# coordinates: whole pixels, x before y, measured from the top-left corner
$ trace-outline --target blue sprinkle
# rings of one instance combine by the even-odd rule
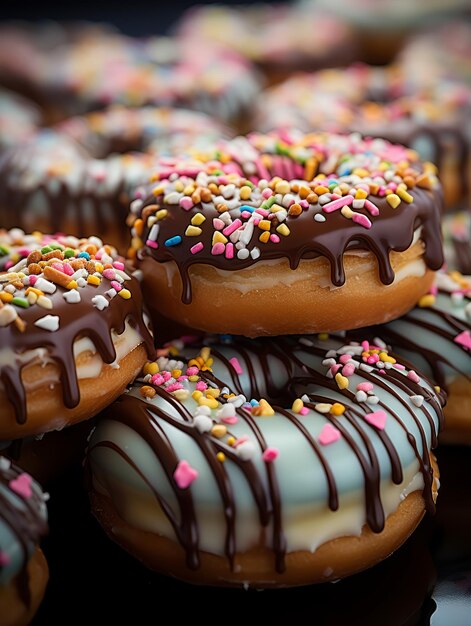
[[[178,235],[170,238],[165,241],[164,244],[167,247],[169,247],[177,245],[181,243],[182,241],[182,237]]]
[[[252,407],[257,406],[259,406],[259,402],[257,400],[253,399],[251,401],[250,399],[250,404]]]
[[[90,260],[90,254],[84,251],[82,252],[81,252],[77,255],[79,259],[80,258],[85,258],[86,260]]]
[[[240,210],[241,212],[246,211],[252,213],[254,212],[256,207],[254,207],[246,205],[242,205],[240,208]]]

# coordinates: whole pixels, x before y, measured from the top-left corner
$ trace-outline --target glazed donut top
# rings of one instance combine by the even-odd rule
[[[0,88],[0,150],[7,148],[32,136],[36,131],[41,121],[41,115],[39,110],[33,103],[22,97],[6,89]]]
[[[26,237],[22,248],[20,231],[16,230],[11,234],[0,231],[0,250],[8,260],[3,262],[6,271],[0,274],[0,382],[15,410],[18,424],[26,422],[26,393],[22,376],[23,367],[40,359],[56,362],[60,367],[65,407],[72,408],[79,404],[80,398],[73,343],[80,338],[88,338],[93,344],[92,349],[97,352],[105,363],[114,363],[117,357],[113,341],[113,333],[122,334],[128,322],[136,331],[138,344],[144,341],[150,354],[153,349],[153,341],[143,316],[142,298],[138,281],[127,273],[124,263],[115,250],[95,237],[80,240],[71,236],[51,236],[38,233]]]
[[[191,301],[191,286],[188,271],[192,264],[204,263],[225,270],[238,270],[264,260],[288,258],[292,269],[296,268],[302,259],[323,256],[330,262],[332,283],[340,287],[345,280],[342,258],[346,250],[357,249],[371,251],[378,260],[380,280],[387,285],[395,279],[389,258],[390,250],[405,250],[412,244],[417,228],[425,245],[424,260],[431,269],[439,269],[443,262],[440,239],[440,188],[433,165],[421,163],[414,152],[382,140],[322,133],[306,135],[293,131],[277,135],[254,134],[221,143],[214,152],[204,155],[197,161],[191,158],[161,160],[150,187],[140,190],[131,205],[133,244],[129,255],[141,258],[147,254],[159,262],[176,261],[182,278],[184,303]]]
[[[448,273],[441,271],[436,274],[436,282],[430,293],[423,296],[416,307],[404,316],[387,324],[378,327],[374,330],[398,353],[402,354],[445,389],[455,376],[463,376],[471,382],[471,277],[463,275],[456,271]],[[370,329],[365,329],[364,333],[369,333]]]
[[[186,553],[188,566],[198,568],[204,506],[209,508],[215,516],[219,506],[224,513],[226,528],[224,545],[227,558],[233,563],[236,551],[247,549],[247,537],[237,536],[238,518],[249,524],[258,522],[267,529],[267,542],[275,552],[276,569],[283,572],[285,552],[295,549],[315,550],[320,543],[344,534],[359,534],[365,523],[375,532],[381,532],[386,517],[409,492],[422,488],[427,505],[433,508],[429,454],[440,425],[442,399],[428,382],[381,347],[367,343],[343,345],[343,341],[281,338],[214,347],[206,346],[192,358],[182,358],[172,349],[144,368],[145,377],[107,409],[90,442],[88,455],[96,468],[114,462],[122,484],[137,484],[128,476],[136,471],[156,497]],[[289,383],[288,371],[300,373],[301,362],[305,377],[292,380],[284,407],[272,405],[266,398],[249,398],[255,376],[259,389],[276,381]],[[328,528],[298,534],[287,531],[295,508],[302,511],[318,510],[319,516],[333,512]],[[359,494],[359,516],[346,509],[352,493]],[[380,495],[400,485],[392,506]],[[260,534],[259,526],[251,539],[256,542]],[[111,460],[109,448],[118,456]]]
[[[23,472],[8,459],[0,455],[0,588],[18,576],[19,591],[23,601],[28,606],[30,592],[26,567],[39,541],[48,532],[46,503],[48,495],[43,493],[39,485],[27,474]]]
[[[352,31],[344,21],[326,13],[285,4],[273,6],[268,4],[258,4],[254,6],[229,7],[216,5],[192,7],[183,17],[178,27],[178,34],[192,41],[208,41],[232,48],[259,64],[283,66],[293,64],[321,67],[329,64],[334,65],[345,63],[354,55],[355,46]]]

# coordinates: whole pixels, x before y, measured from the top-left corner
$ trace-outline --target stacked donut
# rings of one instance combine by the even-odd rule
[[[161,315],[200,331],[224,333],[220,338],[203,335],[195,342],[175,341],[158,351],[129,390],[103,413],[89,443],[87,465],[93,510],[109,535],[151,568],[192,582],[215,585],[268,587],[291,586],[341,578],[382,560],[407,538],[427,510],[433,510],[438,484],[438,470],[432,453],[442,421],[443,394],[441,388],[378,339],[332,336],[328,334],[395,319],[427,294],[443,261],[440,240],[441,190],[433,168],[421,162],[413,151],[383,140],[321,133],[254,134],[218,143],[215,149],[161,160],[149,185],[138,190],[131,207],[132,246],[129,253],[141,273],[144,297],[154,321],[161,325]]]

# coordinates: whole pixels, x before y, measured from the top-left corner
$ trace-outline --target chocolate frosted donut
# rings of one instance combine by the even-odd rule
[[[283,83],[270,89],[258,100],[255,128],[262,131],[284,128],[299,128],[307,132],[318,129],[336,132],[359,132],[367,136],[382,137],[392,142],[406,145],[418,151],[421,158],[436,163],[444,190],[446,207],[462,206],[468,199],[471,170],[471,140],[468,130],[468,122],[471,112],[471,88],[466,83],[440,76],[431,76],[423,69],[428,78],[414,77],[405,64],[383,68],[361,65],[354,65],[344,69],[327,70],[309,74],[299,73]]]
[[[404,316],[385,325],[372,330],[366,328],[363,333],[372,334],[376,333],[402,355],[447,391],[448,401],[445,409],[446,427],[440,440],[459,444],[464,443],[471,444],[471,277],[462,275],[458,272],[437,272],[435,283],[429,294],[422,297],[415,308]]]
[[[58,125],[52,130],[44,130],[25,142],[13,147],[5,153],[0,161],[0,222],[4,228],[20,227],[28,231],[39,229],[45,232],[72,232],[79,236],[89,236],[97,232],[115,245],[127,245],[125,220],[132,191],[148,179],[156,155],[176,154],[190,146],[201,148],[221,137],[229,136],[229,131],[219,123],[202,114],[183,110],[148,107],[133,109],[112,107],[108,110],[70,119]]]
[[[132,245],[130,253],[143,273],[143,288],[149,309],[193,328],[251,336],[327,331],[366,326],[372,319],[387,321],[410,309],[431,284],[433,272],[443,264],[439,224],[441,193],[432,165],[421,163],[414,152],[382,140],[325,134],[304,135],[295,132],[278,135],[255,134],[220,143],[213,152],[200,155],[199,161],[192,158],[162,160],[149,186],[140,190],[131,205]]]
[[[146,353],[152,354],[153,342],[144,318],[140,288],[137,280],[128,274],[124,265],[114,249],[105,245],[97,238],[79,240],[75,237],[35,235],[36,243],[27,237],[24,247],[18,248],[18,232],[15,232],[15,246],[6,256],[15,259],[15,264],[5,263],[7,271],[0,273],[0,399],[2,410],[0,421],[0,440],[13,439],[57,429],[93,416],[114,399],[137,374],[145,361]],[[0,232],[0,242],[9,236]],[[5,251],[8,247],[3,243],[0,248]]]
[[[110,536],[149,567],[200,584],[266,587],[306,584],[340,578],[384,559],[406,539],[428,509],[434,509],[437,469],[430,457],[440,425],[442,398],[425,379],[386,351],[368,343],[342,345],[342,341],[294,340],[280,338],[214,348],[205,347],[191,359],[164,355],[144,368],[145,376],[106,410],[91,439],[87,458],[94,512]],[[283,406],[272,405],[269,397],[250,399],[255,378],[257,390],[272,387],[285,394]],[[288,371],[297,371],[302,361],[304,377],[289,380]]]
[[[0,612],[2,626],[26,626],[32,619],[43,597],[48,577],[48,567],[43,554],[38,546],[40,540],[47,532],[47,524],[46,495],[32,478],[4,457],[0,456]]]

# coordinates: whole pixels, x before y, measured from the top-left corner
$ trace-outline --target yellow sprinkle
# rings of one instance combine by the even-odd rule
[[[276,230],[280,235],[285,236],[289,236],[290,234],[290,230],[286,224],[280,224],[276,229]]]
[[[217,388],[208,388],[205,392],[207,397],[209,396],[214,398],[218,398],[220,394],[220,390]]]
[[[203,397],[202,391],[196,390],[192,392],[192,397],[195,401],[199,401],[199,399]]]
[[[36,303],[38,299],[38,295],[36,293],[32,292],[31,292],[26,295],[29,304],[32,305]]]
[[[396,363],[396,360],[392,357],[387,354],[387,352],[380,352],[379,355],[380,360],[383,362]]]
[[[4,303],[8,303],[12,301],[13,299],[13,295],[7,292],[0,292],[0,301],[2,301]]]
[[[418,306],[421,308],[427,308],[432,306],[435,304],[436,298],[434,295],[430,294],[426,294],[420,298],[418,302]]]
[[[217,460],[222,463],[223,462],[226,460],[226,457],[224,453],[222,452],[218,452],[216,456]]]
[[[349,382],[348,378],[344,376],[339,372],[335,375],[335,380],[340,390],[347,389],[349,386]]]
[[[353,175],[355,175],[363,178],[369,176],[369,172],[365,169],[363,168],[357,168],[353,170]]]
[[[164,219],[168,214],[168,213],[167,209],[160,209],[156,214],[156,218],[159,220]]]
[[[191,224],[195,226],[200,226],[206,219],[206,218],[202,213],[198,213],[194,215],[191,220]]]
[[[182,371],[179,369],[175,369],[171,371],[171,376],[176,379],[178,378],[182,375]]]
[[[156,391],[153,387],[146,385],[140,388],[140,393],[143,397],[148,398],[152,398],[156,395]]]
[[[345,217],[351,220],[354,213],[348,206],[345,206],[341,208],[341,214]]]
[[[305,164],[304,175],[304,179],[308,181],[311,181],[314,177],[316,173],[318,161],[315,157],[311,157],[309,158],[308,158]]]
[[[366,199],[368,195],[367,192],[363,189],[357,189],[355,195],[355,199]]]
[[[191,184],[188,184],[183,190],[184,195],[191,196],[195,190],[195,186]]]
[[[321,195],[329,192],[329,188],[321,185],[319,185],[314,188],[314,191],[317,195]]]
[[[146,363],[143,369],[145,375],[149,375],[147,374],[153,375],[157,374],[160,370],[158,364],[155,362],[149,362],[147,363]]]
[[[212,245],[214,245],[217,243],[221,243],[225,244],[229,241],[228,240],[221,232],[217,231],[215,231],[212,238]]]
[[[53,307],[52,301],[47,297],[43,295],[40,295],[37,300],[37,304],[43,308],[48,309],[46,310],[51,310]]]
[[[78,285],[76,281],[74,279],[67,284],[66,288],[70,290],[73,289],[77,289]]]
[[[263,243],[267,243],[268,242],[270,238],[270,234],[268,231],[264,231],[259,237],[259,241]]]
[[[304,405],[303,401],[299,398],[298,398],[293,402],[292,407],[293,412],[298,413],[299,413],[304,406]]]
[[[202,231],[202,229],[196,226],[190,225],[186,228],[185,235],[188,236],[197,236],[201,235]]]
[[[284,195],[289,193],[291,188],[289,182],[285,180],[281,180],[283,181],[278,182],[275,187],[275,193],[278,193]]]
[[[302,185],[299,189],[299,192],[298,192],[301,199],[305,199],[311,192],[311,190],[307,187]]]
[[[271,222],[268,220],[261,220],[258,225],[258,226],[261,230],[268,231],[270,230],[271,226]]]
[[[191,375],[193,376],[189,376],[188,379],[191,382],[197,382],[199,380],[199,376],[197,375]]]
[[[103,265],[101,263],[97,262],[95,262],[95,271],[100,272],[98,273],[103,273],[104,269]]]
[[[212,409],[216,409],[219,405],[218,401],[214,398],[210,397],[203,397],[199,398],[198,403],[201,406],[207,406]]]
[[[247,200],[250,198],[252,191],[250,187],[250,186],[245,185],[240,188],[240,198],[243,200]]]
[[[98,277],[93,275],[89,275],[87,278],[87,283],[92,285],[95,286],[99,286],[101,282],[100,278]]]
[[[220,438],[224,437],[227,433],[227,428],[226,426],[221,424],[217,424],[212,427],[211,432],[212,435],[218,438]]]
[[[264,416],[271,416],[275,413],[273,409],[269,403],[264,399],[260,399],[259,405],[261,409],[261,415]]]
[[[400,197],[396,194],[395,193],[391,193],[386,196],[386,199],[389,205],[394,209],[398,207],[401,202],[401,201]]]
[[[228,438],[226,443],[230,446],[233,446],[236,440],[235,437],[232,436]]]
[[[329,334],[327,333],[319,333],[318,335],[318,339],[321,341],[325,341],[329,339]]]
[[[152,191],[152,194],[157,197],[158,196],[163,194],[165,190],[164,186],[160,185],[155,187],[154,187]]]
[[[131,292],[127,289],[121,289],[118,293],[119,296],[124,299],[127,300],[131,298]]]
[[[398,186],[397,190],[396,191],[397,195],[404,201],[407,203],[413,203],[414,199],[412,195],[408,193],[405,189],[403,189]]]
[[[175,191],[177,191],[179,193],[183,192],[184,188],[184,185],[182,181],[178,180],[175,183],[174,188],[175,186]]]
[[[200,352],[200,356],[203,360],[203,362],[208,360],[208,359],[210,356],[210,348],[206,346],[202,348]]]
[[[189,395],[189,391],[186,389],[178,389],[174,391],[173,390],[172,395],[175,397],[180,401],[184,401],[188,399]]]
[[[441,391],[441,387],[439,386],[434,386],[434,391],[435,389],[436,393],[440,393]]]
[[[285,208],[280,205],[275,203],[275,204],[272,205],[269,210],[270,212],[275,213],[279,211],[284,210],[284,209]]]
[[[345,407],[343,404],[339,403],[335,403],[331,406],[330,411],[330,413],[336,416],[338,416],[342,415],[345,411]]]

